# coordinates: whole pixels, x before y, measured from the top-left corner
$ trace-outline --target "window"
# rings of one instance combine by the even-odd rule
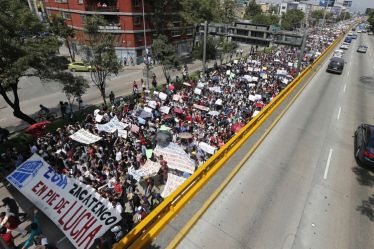
[[[78,4],[83,4],[84,2],[84,0],[78,0]]]
[[[171,35],[172,37],[176,37],[181,35],[181,32],[178,30],[173,30],[175,31],[171,31]]]
[[[142,42],[143,40],[143,34],[141,33],[137,33],[136,32],[135,37],[136,42]]]
[[[140,25],[141,23],[142,17],[140,16],[134,16],[134,25]]]
[[[62,12],[62,15],[63,19],[70,20],[71,18],[71,14],[67,12]]]
[[[132,0],[132,3],[133,7],[139,7],[139,0]]]
[[[67,0],[55,0],[55,2],[60,3],[67,3],[69,1]]]
[[[193,33],[193,28],[187,28],[186,33],[186,35],[192,35]]]

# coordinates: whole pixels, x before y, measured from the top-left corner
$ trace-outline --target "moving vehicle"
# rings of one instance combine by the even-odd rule
[[[354,34],[350,37],[352,37],[352,39],[357,39],[357,34]]]
[[[345,43],[345,41],[340,47],[340,49],[348,50],[349,46],[349,43]]]
[[[86,72],[91,71],[93,70],[91,66],[87,65],[86,65],[82,62],[73,62],[68,65],[68,69],[73,72]]]
[[[374,34],[373,31],[369,31],[368,34],[369,35],[373,35]]]
[[[333,56],[334,57],[342,58],[342,57],[344,53],[344,51],[339,49],[337,50],[335,50]]]
[[[332,58],[331,58],[326,71],[329,72],[335,73],[342,74],[343,68],[344,70],[344,65],[345,63],[343,58],[334,57]]]
[[[357,52],[362,53],[366,53],[368,48],[368,47],[364,45],[360,45],[357,50]]]
[[[361,166],[367,166],[374,167],[374,127],[373,125],[365,124],[361,124],[357,129],[354,134],[354,155],[356,159],[360,164],[361,162]]]
[[[352,41],[352,37],[351,36],[347,36],[344,41],[344,43],[351,43]]]

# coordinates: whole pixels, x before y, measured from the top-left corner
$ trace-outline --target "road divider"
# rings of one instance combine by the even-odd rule
[[[224,164],[278,108],[294,91],[306,77],[315,74],[318,67],[321,63],[343,38],[345,34],[342,34],[310,65],[306,68],[279,94],[256,116],[247,124],[218,151],[201,166],[176,190],[169,196],[123,238],[112,248],[117,249],[132,248],[136,249],[143,248],[152,241],[155,237],[179,211],[205,184]]]

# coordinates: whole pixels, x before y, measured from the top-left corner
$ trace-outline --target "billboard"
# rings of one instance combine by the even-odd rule
[[[320,6],[329,7],[333,7],[335,3],[335,0],[320,0],[319,4]]]
[[[343,2],[343,6],[347,7],[351,7],[352,5],[352,1],[346,0]]]
[[[121,220],[121,216],[106,198],[105,200],[92,186],[84,184],[73,178],[68,177],[55,171],[52,167],[39,156],[35,154],[13,171],[7,178],[7,180],[52,220],[76,248],[81,249],[86,249],[90,248],[96,238],[101,237],[108,229]]]

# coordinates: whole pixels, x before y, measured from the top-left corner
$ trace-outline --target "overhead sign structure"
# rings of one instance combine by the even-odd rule
[[[87,249],[91,247],[95,239],[101,237],[111,227],[121,220],[121,216],[111,204],[109,201],[100,196],[95,189],[74,179],[58,173],[46,162],[39,155],[35,154],[7,176],[7,180],[52,220],[76,248],[81,249]]]
[[[320,6],[329,7],[333,7],[335,3],[335,0],[320,0],[319,4]]]

